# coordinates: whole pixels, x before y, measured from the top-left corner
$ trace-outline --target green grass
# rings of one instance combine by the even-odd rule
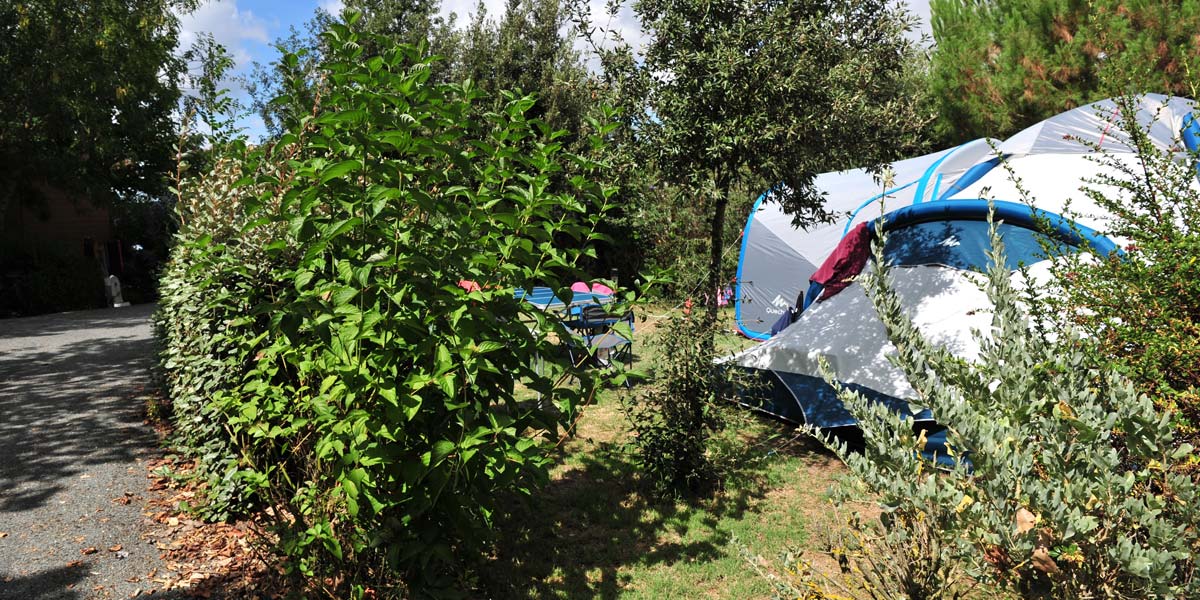
[[[773,561],[787,549],[811,549],[827,503],[824,496],[842,465],[814,442],[800,436],[783,424],[731,407],[725,441],[720,459],[728,474],[725,490],[701,499],[654,499],[636,471],[634,458],[626,447],[628,428],[620,406],[620,390],[605,390],[580,418],[577,435],[562,446],[548,486],[531,499],[514,505],[497,519],[497,544],[491,557],[478,566],[475,576],[478,596],[495,598],[765,598],[773,595],[769,581],[756,574],[744,556],[745,552]],[[638,367],[652,360],[654,321],[638,322]],[[730,351],[749,342],[724,335],[719,347]]]

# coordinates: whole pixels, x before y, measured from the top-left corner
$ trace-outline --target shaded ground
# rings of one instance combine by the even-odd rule
[[[147,523],[142,511],[148,483],[145,462],[157,455],[155,431],[143,423],[144,392],[152,353],[150,318],[153,304],[128,308],[87,311],[0,321],[0,599],[124,598],[152,587],[148,575],[163,569],[156,546],[138,536]]]
[[[727,427],[711,456],[727,476],[724,492],[693,500],[649,497],[629,443],[629,424],[621,408],[622,394],[639,394],[641,390],[606,389],[579,419],[575,437],[562,446],[547,486],[526,500],[514,500],[496,512],[497,539],[490,556],[469,568],[474,586],[470,597],[503,599],[552,598],[568,599],[771,598],[776,594],[770,580],[756,571],[750,560],[757,558],[769,573],[784,566],[778,556],[789,549],[803,552],[822,573],[837,573],[837,564],[823,559],[821,533],[828,524],[827,491],[843,468],[839,461],[812,439],[776,422],[732,407],[727,414]],[[647,368],[659,351],[654,341],[665,320],[655,316],[636,322],[635,365]],[[749,343],[742,338],[722,334],[718,343],[723,352],[733,352]]]

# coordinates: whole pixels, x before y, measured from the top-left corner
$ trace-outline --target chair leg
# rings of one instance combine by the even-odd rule
[[[633,361],[632,342],[631,342],[625,346],[623,350],[627,373],[632,370]],[[624,382],[627,389],[632,389],[632,380],[627,377]]]
[[[540,353],[535,355],[534,359],[535,363],[535,372],[540,379],[543,374],[544,365],[544,361]],[[536,405],[539,410],[544,410],[545,408],[542,397],[542,393],[538,390],[536,400]]]

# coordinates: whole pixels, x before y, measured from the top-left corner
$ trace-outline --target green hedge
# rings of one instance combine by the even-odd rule
[[[340,596],[371,587],[401,593],[396,577],[421,586],[436,580],[456,554],[480,542],[500,493],[530,492],[547,479],[548,453],[558,427],[595,387],[592,378],[572,379],[556,344],[567,334],[556,320],[513,297],[513,289],[539,283],[561,289],[578,275],[574,265],[598,242],[597,226],[611,208],[612,189],[594,182],[600,165],[585,157],[567,154],[541,123],[525,118],[533,99],[506,94],[505,111],[485,114],[471,84],[446,86],[429,83],[428,61],[412,48],[372,40],[388,50],[365,57],[357,35],[336,24],[324,35],[331,52],[322,72],[320,103],[299,127],[268,147],[236,149],[207,176],[182,188],[180,242],[163,277],[159,328],[164,344],[163,361],[180,440],[198,456],[210,484],[210,514],[268,506],[289,571],[306,579],[312,593]],[[612,127],[593,123],[595,150]],[[475,280],[483,289],[468,292],[455,282]],[[551,180],[568,180],[567,192],[555,192]]]

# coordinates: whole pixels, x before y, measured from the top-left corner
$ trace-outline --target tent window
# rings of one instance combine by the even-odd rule
[[[898,266],[940,265],[966,270],[986,270],[988,263],[986,252],[990,249],[987,221],[967,220],[950,220],[920,223],[889,232],[884,252],[890,264]],[[1014,270],[1022,264],[1031,264],[1045,259],[1047,238],[1043,235],[1021,226],[999,223],[998,231],[1005,244],[1008,267]]]

